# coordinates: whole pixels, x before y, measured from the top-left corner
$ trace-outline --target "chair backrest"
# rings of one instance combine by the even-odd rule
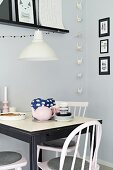
[[[69,111],[73,113],[74,117],[76,116],[80,116],[84,117],[86,112],[86,108],[88,107],[88,102],[79,102],[65,101],[56,101],[56,105],[60,105],[62,103],[67,103],[69,108]]]
[[[88,156],[89,156],[88,170],[97,170],[98,168],[97,159],[98,151],[100,143],[102,132],[102,128],[101,124],[97,121],[89,121],[79,126],[71,132],[69,136],[67,137],[63,146],[63,147],[60,159],[60,166],[59,170],[63,170],[64,161],[66,156],[68,146],[71,141],[75,136],[77,134],[78,134],[77,141],[74,153],[73,152],[72,162],[70,170],[74,170],[74,167],[76,163],[77,153],[80,146],[81,148],[81,142],[83,146],[83,152],[81,157],[82,162],[80,166],[79,170],[84,170],[84,167],[87,159],[85,158]],[[88,149],[89,139],[89,131],[91,127],[92,129],[92,139],[90,145],[90,149]],[[84,141],[83,143],[83,140],[81,137],[82,135],[82,131],[85,130],[86,130]],[[95,149],[94,146],[94,141],[95,143]],[[87,152],[89,152],[89,153],[87,156]],[[95,134],[96,136],[96,141],[95,138]],[[79,141],[81,141],[82,139],[82,142]]]

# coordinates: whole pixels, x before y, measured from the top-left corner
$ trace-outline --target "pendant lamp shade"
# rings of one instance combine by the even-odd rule
[[[33,39],[32,43],[25,48],[20,55],[20,59],[32,61],[44,61],[53,60],[57,60],[57,58],[54,51],[53,50],[47,43],[47,42],[44,41],[43,36],[41,31],[37,30],[36,30],[34,35],[34,39]]]

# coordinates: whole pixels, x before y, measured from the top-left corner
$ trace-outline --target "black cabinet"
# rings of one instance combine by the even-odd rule
[[[62,27],[53,27],[48,24],[45,25],[43,21],[43,24],[40,23],[39,15],[39,6],[40,0],[26,0],[28,1],[22,0],[1,0],[0,3],[0,23],[16,26],[25,27],[34,29],[38,29],[42,30],[55,32],[62,33],[67,33],[70,31],[68,30],[67,30]],[[43,20],[44,21],[45,17]]]

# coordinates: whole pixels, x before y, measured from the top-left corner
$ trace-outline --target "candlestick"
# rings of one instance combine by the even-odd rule
[[[7,94],[7,86],[5,86],[4,89],[4,101],[8,101]]]
[[[3,113],[5,113],[9,112],[9,110],[8,101],[3,101]]]

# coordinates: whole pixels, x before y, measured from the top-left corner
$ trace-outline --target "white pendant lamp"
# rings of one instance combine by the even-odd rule
[[[43,36],[41,31],[37,30],[36,30],[34,35],[34,39],[33,39],[32,43],[25,48],[20,55],[20,59],[32,61],[46,61],[53,60],[57,60],[57,58],[54,51],[53,50],[47,43],[47,42],[44,41]]]

